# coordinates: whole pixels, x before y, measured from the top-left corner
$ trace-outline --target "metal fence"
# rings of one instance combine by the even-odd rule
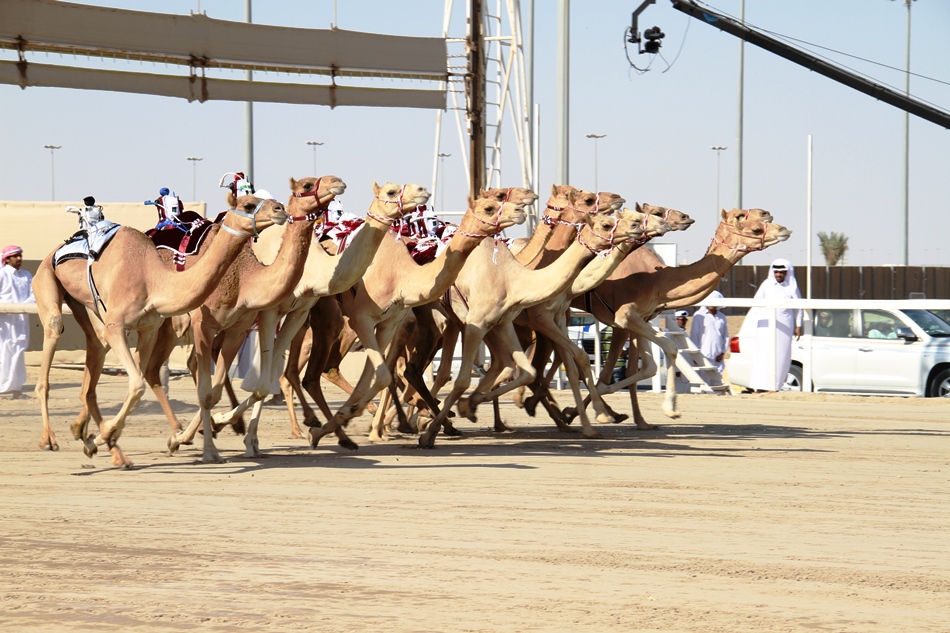
[[[894,300],[911,299],[950,299],[950,267],[883,266],[812,266],[812,299]],[[758,287],[768,276],[769,265],[756,266],[734,266],[721,281],[718,288],[726,298],[752,298]],[[806,267],[795,267],[795,275],[803,298],[807,296],[808,281]]]

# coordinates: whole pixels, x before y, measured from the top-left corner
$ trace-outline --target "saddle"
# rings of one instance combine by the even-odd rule
[[[107,220],[102,220],[92,225],[90,231],[82,230],[78,231],[68,238],[65,243],[56,250],[53,257],[53,269],[62,262],[75,259],[98,261],[102,254],[117,232],[121,225]]]
[[[224,212],[213,221],[209,221],[193,211],[184,211],[176,220],[164,222],[157,227],[146,231],[146,235],[150,238],[157,248],[170,250],[174,252],[174,260],[177,271],[183,271],[187,256],[196,254],[200,249],[207,234],[213,224],[218,223],[223,219]]]

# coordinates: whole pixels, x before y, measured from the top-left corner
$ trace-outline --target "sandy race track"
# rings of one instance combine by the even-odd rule
[[[112,468],[106,452],[89,461],[69,434],[81,372],[57,368],[51,400],[60,452],[38,451],[40,424],[36,400],[0,401],[0,419],[7,438],[2,451],[3,510],[0,515],[0,630],[7,631],[468,631],[950,631],[950,410],[946,401],[809,395],[680,396],[681,420],[661,419],[658,396],[643,395],[645,413],[662,428],[640,433],[628,423],[603,427],[600,441],[559,435],[545,418],[532,419],[508,403],[502,411],[516,432],[497,437],[489,432],[490,408],[485,406],[480,423],[458,422],[465,438],[439,438],[435,450],[419,451],[412,436],[373,446],[364,439],[369,417],[358,419],[352,434],[362,448],[353,454],[331,443],[314,450],[290,435],[283,407],[266,406],[260,436],[266,459],[244,459],[242,439],[226,430],[216,442],[228,464],[200,465],[200,444],[165,455],[166,423],[152,395],[147,394],[120,441],[136,467],[131,472]],[[172,381],[172,397],[184,420],[196,409],[189,378]],[[127,381],[106,376],[99,395],[107,414],[116,412]],[[622,407],[624,394],[610,397]]]

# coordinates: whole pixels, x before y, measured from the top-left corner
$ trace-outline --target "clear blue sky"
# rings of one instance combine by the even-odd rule
[[[677,207],[699,219],[688,232],[674,234],[682,259],[695,260],[706,250],[716,222],[716,154],[709,147],[722,144],[721,205],[731,209],[736,199],[737,72],[738,40],[672,9],[668,0],[659,0],[641,15],[640,30],[656,24],[666,33],[662,58],[655,59],[650,72],[637,75],[625,60],[623,34],[638,1],[575,2],[571,6],[570,184],[593,190],[593,143],[585,134],[600,133],[598,188],[620,193],[629,200]],[[843,231],[851,240],[847,263],[873,265],[897,262],[903,157],[903,112],[747,44],[746,48],[744,205],[766,208],[796,233],[789,241],[744,261],[756,265],[784,256],[800,266],[805,263],[806,137],[814,136],[814,231]],[[0,86],[0,200],[49,200],[50,156],[43,144],[63,145],[56,153],[56,198],[67,205],[92,194],[105,203],[145,200],[167,185],[191,199],[192,165],[185,157],[199,155],[197,194],[213,211],[225,206],[216,182],[223,172],[243,169],[243,103],[192,103],[170,98],[87,91]],[[284,198],[288,176],[311,176],[313,154],[306,140],[324,141],[318,152],[318,171],[343,176],[350,188],[343,200],[350,211],[361,212],[369,205],[371,180],[431,183],[435,112],[417,110],[256,104],[255,109],[255,184]],[[746,0],[746,19],[759,27],[900,69],[905,65],[906,8],[901,0]],[[950,131],[911,116],[910,264],[949,264],[950,188]],[[911,93],[950,110],[950,1],[922,0],[913,4],[911,72],[940,81],[913,77]],[[426,36],[441,35],[443,2],[351,0],[337,3],[338,27],[352,30]],[[538,0],[536,11],[536,98],[542,110],[542,197],[554,178],[555,0]],[[297,27],[328,28],[333,20],[332,0],[256,1],[254,22]],[[454,155],[446,161],[445,204],[462,208],[466,191],[455,128],[446,124],[441,151]],[[186,14],[198,6],[197,0],[102,0],[91,4]],[[830,53],[831,58],[903,90],[903,73]],[[243,21],[243,1],[201,0],[201,9],[214,18]],[[710,5],[733,16],[739,12],[739,0],[717,0]],[[514,185],[516,158],[512,151],[505,160]],[[139,70],[138,65],[118,61],[117,69]],[[822,261],[814,239],[815,264]],[[5,50],[1,59],[16,59]]]

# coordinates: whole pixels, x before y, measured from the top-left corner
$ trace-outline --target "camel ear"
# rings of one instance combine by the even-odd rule
[[[472,196],[470,194],[468,197],[468,207],[469,209],[473,209],[475,207],[476,203]]]
[[[641,204],[638,202],[635,203],[635,208],[637,212],[642,213],[643,213],[643,210]]]
[[[374,196],[378,196],[380,188],[376,181],[374,179],[372,187],[373,187],[373,192]]]
[[[297,185],[297,181],[292,177],[291,178],[290,176],[289,181],[290,188],[292,192],[295,191]]]
[[[551,195],[553,196],[557,196],[558,194],[558,189],[557,185],[553,184],[552,183],[551,190]]]
[[[480,189],[479,194],[479,198],[484,198],[488,197],[488,190],[486,189]]]
[[[574,205],[576,202],[576,196],[577,190],[573,189],[571,189],[568,193],[567,198],[571,205]]]
[[[227,203],[230,208],[235,208],[237,205],[237,199],[233,192],[229,189],[226,195],[226,199]]]
[[[726,220],[727,216],[727,211],[723,208],[721,211],[721,219],[722,221]]]

